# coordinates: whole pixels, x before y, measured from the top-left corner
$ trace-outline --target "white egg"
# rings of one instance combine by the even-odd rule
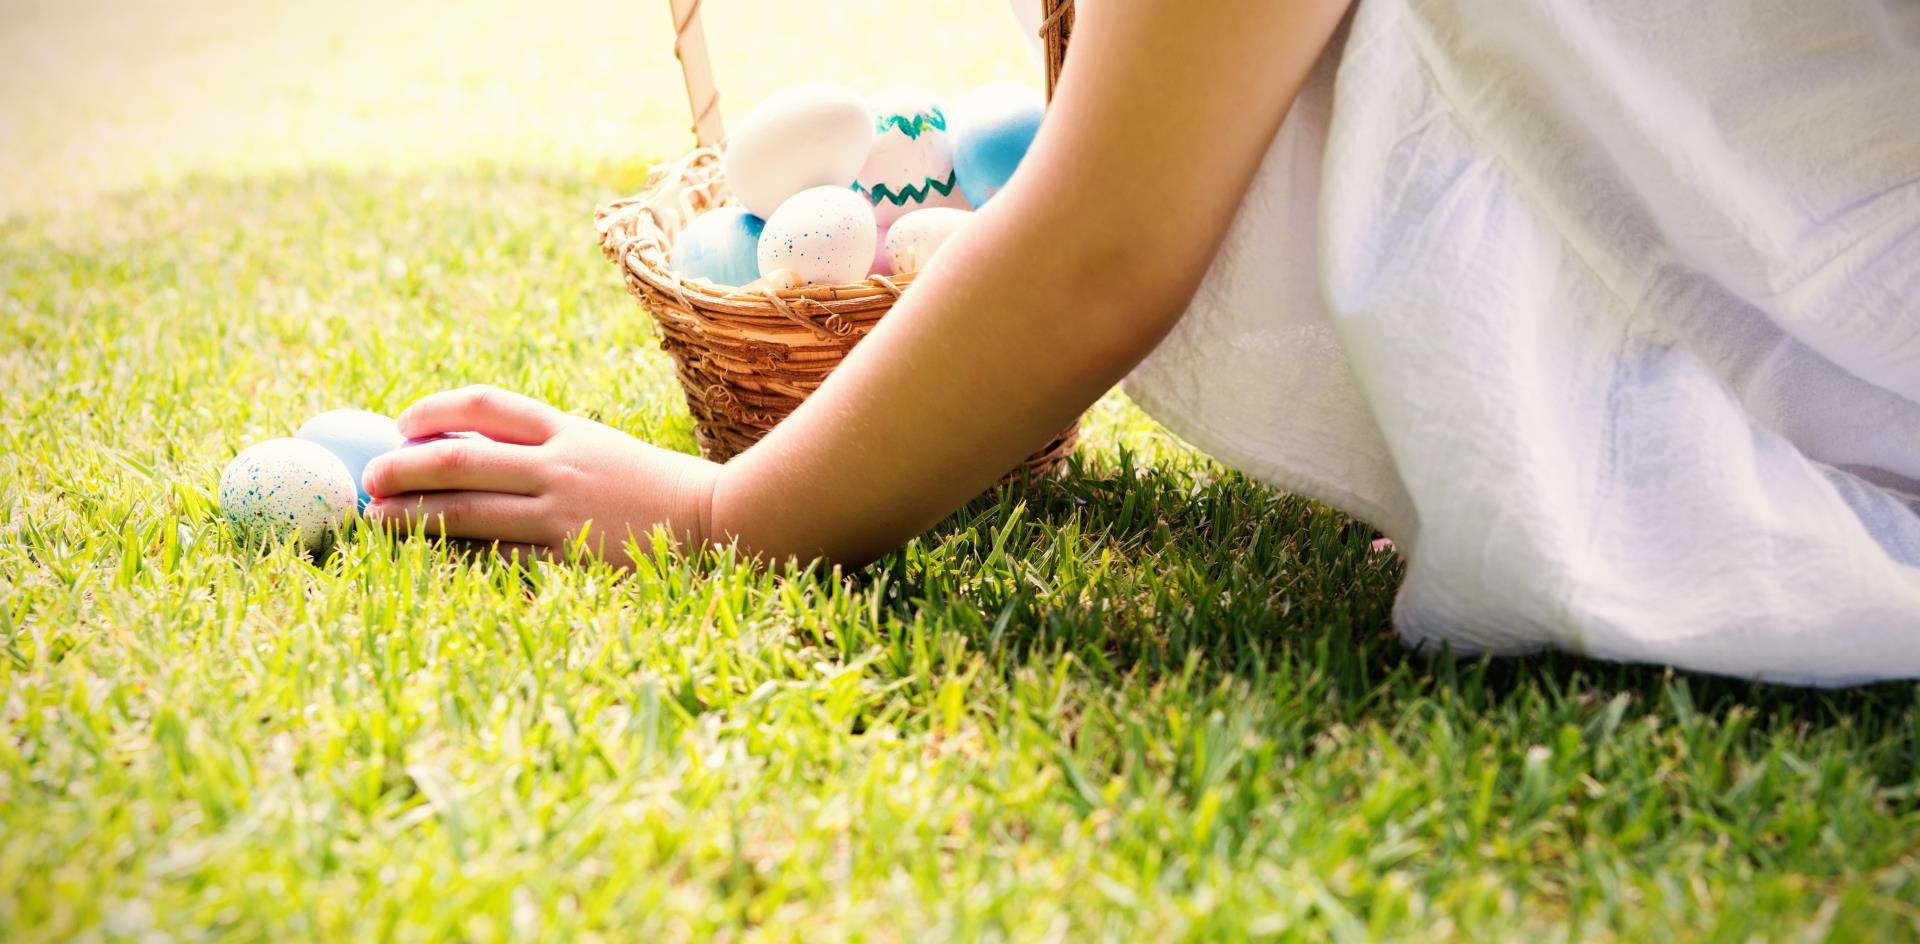
[[[766,219],[785,201],[805,189],[822,185],[850,186],[867,156],[873,137],[873,119],[864,100],[847,88],[825,83],[810,83],[786,89],[760,102],[730,134],[723,166],[728,186],[741,205],[754,215]]]
[[[228,464],[221,475],[218,492],[219,509],[245,539],[277,542],[295,536],[305,550],[319,549],[356,505],[356,486],[342,461],[321,445],[301,439],[283,438],[266,441],[243,450]]]
[[[931,208],[913,212],[901,217],[888,231],[885,253],[893,273],[902,275],[923,269],[947,240],[973,217],[973,212],[954,208]]]
[[[820,186],[803,191],[782,204],[767,220],[758,247],[758,265],[763,274],[783,269],[791,271],[803,284],[841,284],[863,281],[874,258],[878,232],[871,208],[864,198],[845,186]]]
[[[853,185],[872,202],[877,222],[883,228],[905,214],[922,208],[944,206],[969,208],[956,180],[947,118],[936,95],[923,89],[899,86],[872,96],[874,135],[871,149]]]

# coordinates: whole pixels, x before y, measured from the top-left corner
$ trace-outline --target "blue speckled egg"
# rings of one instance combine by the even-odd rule
[[[733,206],[711,210],[695,218],[676,238],[671,259],[672,269],[684,279],[704,279],[724,288],[748,285],[759,277],[757,247],[766,222],[741,207]]]
[[[363,509],[370,498],[360,483],[365,467],[373,458],[399,447],[404,439],[393,420],[381,414],[363,410],[340,409],[323,413],[309,420],[296,431],[295,438],[319,444],[338,458],[346,468],[355,487],[359,507]]]
[[[978,89],[960,103],[950,121],[953,137],[953,165],[960,189],[972,206],[981,207],[1010,180],[1037,134],[1044,115],[1044,101],[1039,92],[1018,82],[999,82]]]
[[[296,536],[303,549],[314,550],[322,546],[333,531],[355,507],[355,487],[343,462],[319,444],[300,439],[282,438],[263,442],[240,452],[226,467],[219,482],[218,498],[220,510],[242,536],[248,540],[283,541]]]
[[[767,221],[758,246],[759,271],[764,275],[782,269],[791,271],[802,282],[809,285],[863,282],[876,255],[877,227],[873,210],[866,198],[845,186],[820,186],[800,192],[782,204]]]

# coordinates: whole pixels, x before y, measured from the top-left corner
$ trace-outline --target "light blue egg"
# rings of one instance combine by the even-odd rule
[[[380,414],[362,410],[341,409],[327,412],[314,417],[299,428],[294,438],[317,444],[335,455],[348,470],[357,494],[358,506],[363,510],[371,498],[360,483],[364,470],[371,460],[401,446],[404,440],[394,420]]]
[[[981,89],[964,102],[952,120],[953,163],[960,190],[975,208],[981,207],[1007,183],[1023,159],[1036,135],[1044,115],[1044,104],[1038,93],[1029,88],[1008,83],[1001,83]]]
[[[765,222],[740,207],[722,207],[703,214],[693,220],[679,235],[673,248],[671,264],[675,272],[683,278],[704,278],[720,286],[735,287],[747,285],[760,277],[757,258],[758,244]]]

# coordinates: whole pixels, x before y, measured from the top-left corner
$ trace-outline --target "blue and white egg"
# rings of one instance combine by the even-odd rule
[[[884,249],[888,264],[893,273],[904,275],[922,270],[950,237],[972,219],[973,213],[963,209],[941,207],[917,211],[904,216],[889,229]]]
[[[702,279],[723,287],[740,287],[755,281],[760,275],[757,258],[758,246],[765,222],[742,207],[728,206],[709,211],[697,217],[680,232],[675,241],[671,261],[672,269],[684,279]]]
[[[370,498],[361,483],[365,468],[371,460],[399,447],[404,439],[393,419],[377,413],[363,410],[341,409],[323,413],[309,420],[296,431],[295,438],[317,444],[331,452],[346,468],[356,491],[358,507],[364,509]]]
[[[1045,102],[1040,92],[1017,81],[993,83],[972,92],[957,106],[951,120],[953,131],[953,162],[959,188],[973,207],[982,207],[1010,180],[1036,137],[1044,116]]]
[[[219,484],[218,499],[221,512],[246,540],[276,542],[296,539],[303,550],[320,549],[355,507],[357,491],[345,465],[323,446],[302,439],[282,438],[260,443],[240,452],[224,469]]]
[[[767,220],[758,245],[759,271],[764,274],[786,269],[805,285],[827,285],[863,282],[876,255],[877,229],[871,205],[861,196],[844,185],[816,187],[800,192],[781,205]]]
[[[936,95],[924,89],[900,86],[871,96],[875,133],[870,151],[855,180],[854,188],[871,202],[878,226],[884,228],[906,213],[929,207],[970,207],[957,185],[947,117]]]

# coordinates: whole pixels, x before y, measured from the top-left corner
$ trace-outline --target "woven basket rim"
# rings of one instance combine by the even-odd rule
[[[811,394],[904,294],[915,275],[876,276],[840,285],[737,288],[681,279],[670,267],[671,248],[681,229],[699,213],[729,204],[719,147],[703,146],[721,139],[721,126],[698,17],[699,0],[672,0],[676,18],[676,52],[681,55],[698,140],[704,145],[654,168],[638,194],[597,207],[594,216],[602,251],[620,272],[628,291],[649,315],[661,348],[670,356],[693,417],[701,452],[721,462],[752,446]],[[1007,477],[1050,476],[1063,469],[1079,438],[1078,418]],[[1072,0],[1043,0],[1047,14],[1042,31],[1047,40],[1049,93],[1057,76],[1072,19]]]
[[[781,305],[848,316],[870,309],[874,300],[895,301],[914,282],[915,274],[872,276],[859,282],[774,289],[718,286],[704,280],[683,280],[670,266],[670,248],[679,230],[699,212],[729,205],[720,168],[721,148],[703,146],[656,168],[638,194],[600,206],[595,213],[605,255],[640,281],[664,295],[681,298],[687,306],[749,318],[764,318],[771,324],[789,324],[793,320],[780,312]],[[697,206],[689,197],[694,191],[706,194],[705,206]]]

